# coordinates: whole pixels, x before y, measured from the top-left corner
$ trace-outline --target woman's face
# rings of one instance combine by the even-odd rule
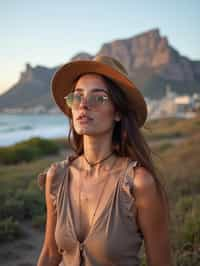
[[[81,95],[82,99],[80,104],[77,108],[72,108],[72,114],[73,126],[78,135],[85,135],[92,136],[106,134],[112,132],[114,126],[115,120],[119,121],[119,117],[117,113],[114,109],[114,106],[110,99],[106,100],[103,104],[99,104],[91,107],[87,100],[89,95],[102,96],[109,96],[108,91],[105,80],[98,74],[87,74],[80,77],[75,86],[74,93],[80,95]]]

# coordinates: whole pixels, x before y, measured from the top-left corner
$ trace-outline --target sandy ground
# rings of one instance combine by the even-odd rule
[[[33,228],[32,228],[31,224],[27,223],[25,223],[21,224],[21,225],[26,235],[26,237],[22,239],[18,240],[2,245],[0,245],[0,265],[3,266],[35,266],[40,253],[43,241],[44,235],[45,234],[40,231]]]

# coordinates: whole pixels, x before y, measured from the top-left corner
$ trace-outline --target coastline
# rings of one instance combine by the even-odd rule
[[[28,114],[0,114],[0,147],[4,147],[12,145],[22,141],[27,140],[33,137],[38,137],[50,139],[53,138],[58,138],[67,137],[69,129],[69,122],[65,115],[59,114]]]

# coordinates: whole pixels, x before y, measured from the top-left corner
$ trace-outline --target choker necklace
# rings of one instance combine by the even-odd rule
[[[111,153],[104,158],[94,163],[89,162],[85,155],[83,154],[84,159],[86,160],[88,164],[92,167],[96,165],[101,163],[111,157],[113,153],[113,150]]]

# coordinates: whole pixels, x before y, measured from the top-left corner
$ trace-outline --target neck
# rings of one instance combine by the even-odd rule
[[[84,146],[84,155],[91,164],[95,163],[103,159],[107,156],[112,153],[112,140],[109,138],[105,138],[105,136],[101,137],[98,137],[84,136],[83,142]]]

